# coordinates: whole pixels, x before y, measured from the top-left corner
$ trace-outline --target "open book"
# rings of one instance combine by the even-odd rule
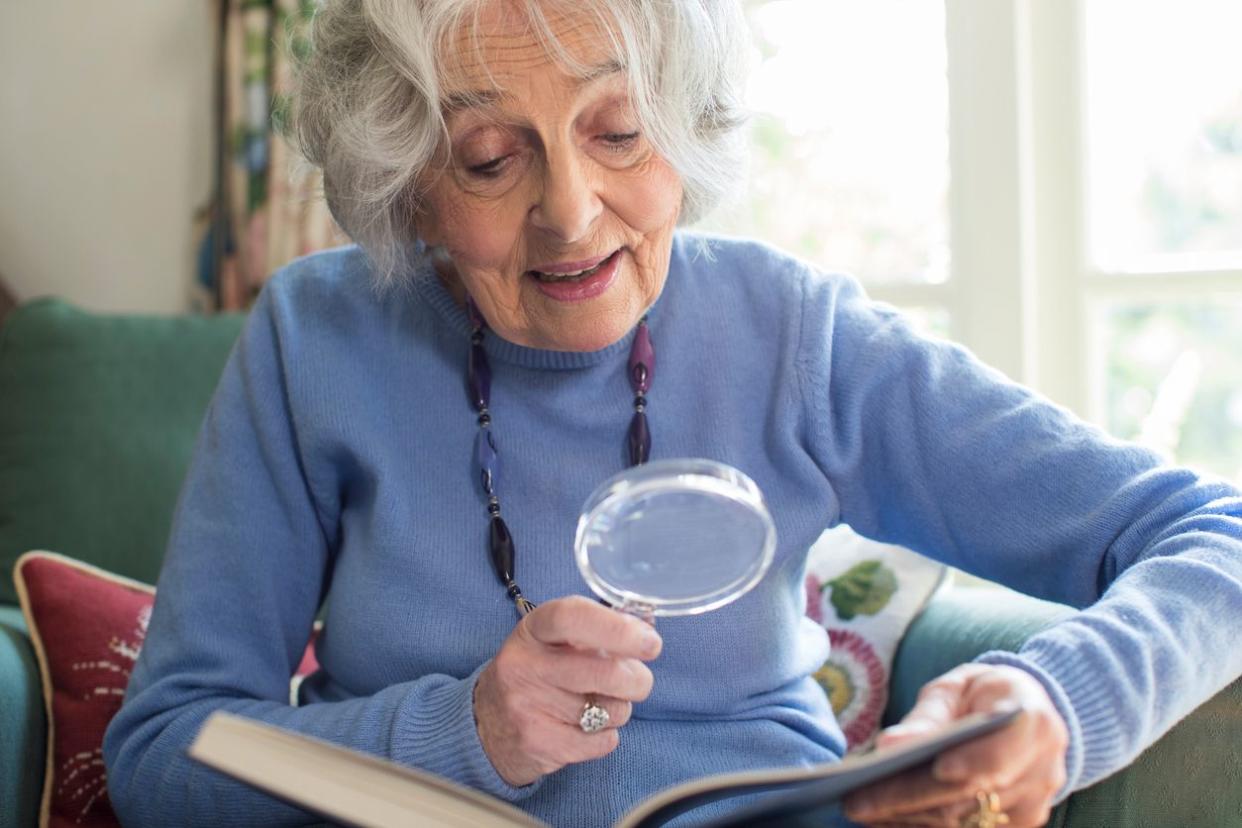
[[[394,828],[407,825],[483,828],[508,828],[544,824],[510,805],[437,776],[296,733],[229,714],[216,712],[209,718],[188,751],[191,757],[269,794],[338,823],[363,828]],[[774,792],[714,823],[718,828],[747,825],[757,820],[788,816],[835,802],[857,788],[928,762],[945,749],[1005,726],[1020,710],[989,716],[971,715],[930,736],[832,763],[721,774],[697,779],[665,790],[639,803],[616,824],[616,828],[654,828],[693,808],[717,800],[751,793]]]

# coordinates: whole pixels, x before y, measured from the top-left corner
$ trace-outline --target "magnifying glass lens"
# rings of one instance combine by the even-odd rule
[[[597,595],[617,607],[651,615],[681,615],[705,612],[733,601],[755,585],[769,566],[775,549],[775,528],[757,485],[737,469],[713,461],[692,459],[656,461],[626,470],[602,484],[588,499],[579,522],[575,545],[576,560],[586,582]]]

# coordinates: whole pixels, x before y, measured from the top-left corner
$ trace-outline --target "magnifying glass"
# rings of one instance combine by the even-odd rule
[[[776,542],[775,526],[758,487],[747,475],[729,465],[705,459],[676,459],[654,461],[627,469],[602,483],[586,501],[576,529],[575,560],[591,591],[615,608],[646,618],[699,614],[725,605],[742,596],[760,580],[773,560]]]

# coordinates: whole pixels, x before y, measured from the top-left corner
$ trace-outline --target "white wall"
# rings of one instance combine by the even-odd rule
[[[208,201],[212,185],[213,5],[209,0],[127,0],[121,3],[89,3],[78,0],[5,0],[0,3],[0,273],[21,299],[55,293],[90,309],[175,312],[187,309],[194,270],[193,216]]]

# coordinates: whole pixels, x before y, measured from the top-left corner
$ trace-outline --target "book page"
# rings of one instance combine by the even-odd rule
[[[215,713],[209,718],[188,751],[190,757],[294,805],[340,823],[365,828],[407,828],[416,816],[419,824],[449,828],[540,828],[544,824],[506,803],[435,776],[320,740],[226,713]]]

